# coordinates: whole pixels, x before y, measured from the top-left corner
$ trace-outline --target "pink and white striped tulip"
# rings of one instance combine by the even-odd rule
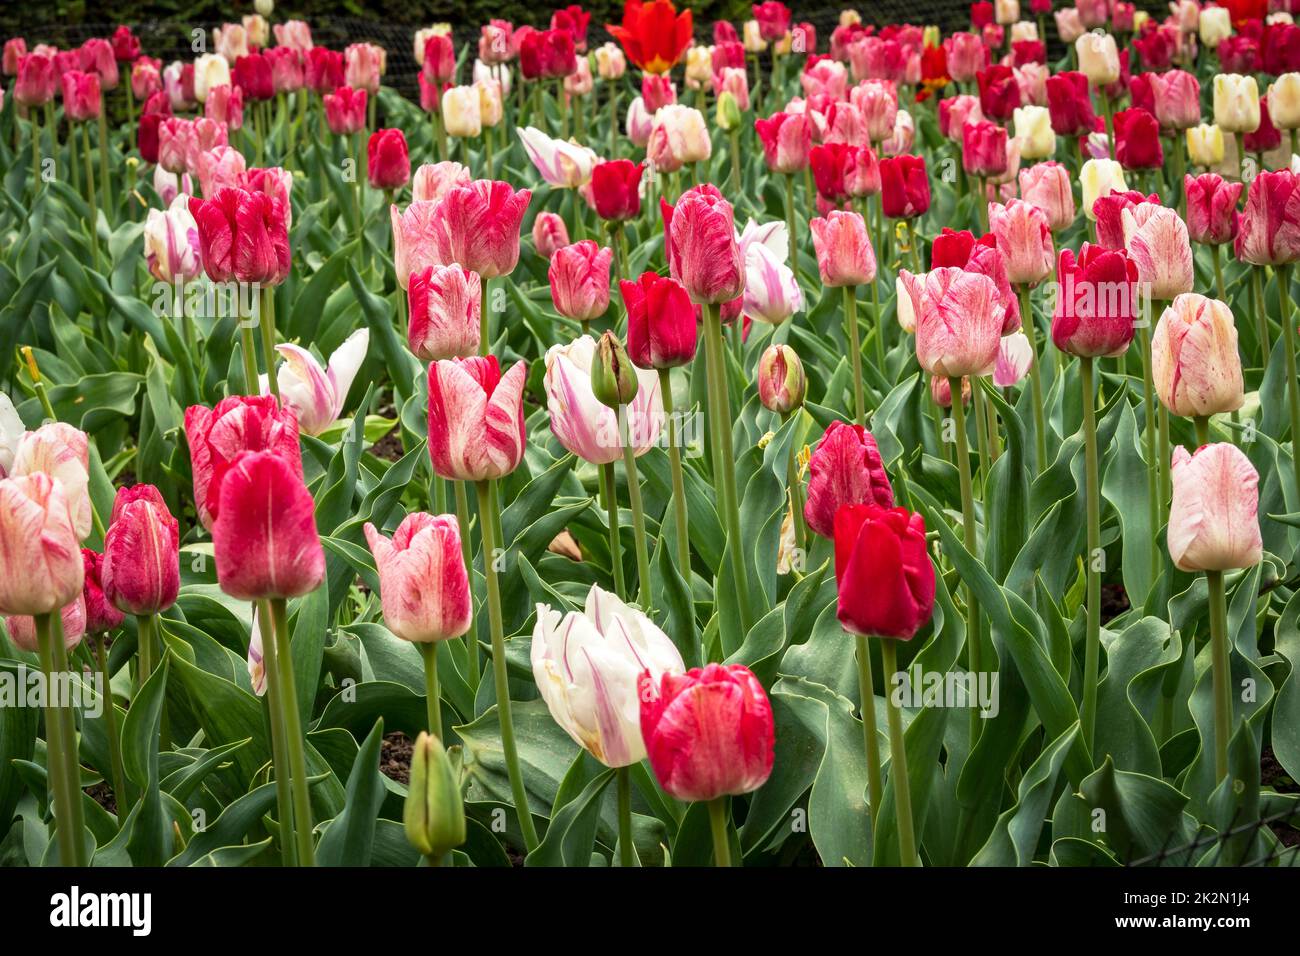
[[[535,127],[526,127],[519,130],[519,136],[529,158],[546,183],[557,188],[577,188],[590,181],[592,170],[598,159],[596,153],[588,147],[569,141],[555,139]]]
[[[1157,396],[1171,413],[1185,417],[1209,416],[1238,410],[1243,404],[1243,372],[1237,344],[1238,338],[1231,309],[1223,302],[1195,293],[1178,295],[1159,318],[1152,339],[1152,376]]]
[[[438,202],[452,189],[472,182],[469,168],[457,162],[444,161],[437,163],[420,165],[415,171],[412,178],[412,197],[414,201],[423,201]]]
[[[394,269],[399,287],[404,290],[408,289],[411,274],[421,272],[430,266],[442,264],[432,223],[438,202],[431,200],[417,200],[410,203],[405,210],[400,212],[396,204],[390,205],[390,216],[392,228]]]
[[[532,195],[529,189],[515,191],[510,184],[502,181],[477,180],[450,190],[437,205],[431,223],[439,262],[458,263],[488,279],[510,274],[518,263],[520,227]]]
[[[1121,211],[1125,247],[1138,270],[1139,281],[1147,287],[1146,292],[1154,299],[1168,301],[1194,288],[1194,270],[1187,226],[1175,210],[1150,202],[1143,202]]]
[[[434,471],[442,477],[455,480],[478,481],[500,478],[514,471],[522,459],[527,440],[523,415],[523,393],[527,372],[526,362],[518,362],[503,375],[496,356],[484,356],[435,361],[428,371],[429,431],[429,451]]]
[[[1047,217],[1049,228],[1054,232],[1067,228],[1074,220],[1076,211],[1070,174],[1064,165],[1056,162],[1041,162],[1019,171],[1019,183],[1022,198],[1043,210]]]
[[[983,375],[992,370],[998,353],[1005,311],[1001,304],[996,283],[987,276],[953,267],[943,267],[931,271],[912,287],[913,300],[911,304],[916,323],[916,351],[919,365],[933,375],[953,378],[970,375]]]
[[[25,433],[17,444],[10,473],[10,478],[43,473],[60,482],[78,540],[83,540],[91,534],[93,520],[93,512],[89,489],[89,447],[87,434],[63,422],[51,422]]]
[[[824,217],[814,218],[810,223],[821,280],[827,286],[837,287],[867,284],[875,278],[877,269],[876,259],[861,214],[837,210]]]
[[[150,274],[160,281],[168,283],[187,282],[197,277],[202,271],[201,249],[197,225],[188,208],[188,196],[178,193],[166,210],[149,209],[143,236],[146,261]]]
[[[480,345],[482,296],[481,281],[478,275],[455,264],[447,266],[433,265],[411,275],[408,291],[409,318],[408,327],[408,347],[423,362],[475,355]]]
[[[1009,335],[1003,336],[999,343],[997,356],[994,365],[992,377],[995,385],[1003,388],[1013,386],[1023,380],[1035,360],[1034,349],[1023,331],[1017,331]]]
[[[425,643],[451,639],[465,634],[472,621],[472,601],[468,577],[462,551],[458,520],[455,515],[433,515],[417,511],[404,517],[390,540],[368,521],[364,526],[364,532],[378,570],[384,625],[398,637],[407,641]]]
[[[353,381],[365,359],[369,340],[369,329],[361,329],[351,334],[330,356],[327,367],[323,367],[318,359],[301,346],[286,343],[277,345],[276,350],[286,361],[276,372],[283,405],[297,415],[301,432],[314,436],[321,434],[338,419]],[[269,390],[264,382],[263,393]]]
[[[582,335],[569,344],[552,346],[545,355],[546,370],[544,379],[551,430],[566,449],[586,461],[602,465],[622,459],[623,449],[616,410],[599,401],[592,390],[591,379],[592,367],[597,361],[597,343],[590,335]],[[626,418],[629,441],[636,456],[642,455],[656,443],[663,418],[663,404],[657,370],[634,368],[639,388],[633,400],[627,407]]]
[[[0,479],[0,552],[6,556],[7,567],[12,562],[10,573],[0,575],[0,613],[20,615],[48,614],[80,598],[84,579],[84,566],[79,547],[80,540],[62,482],[57,478],[41,472]]]
[[[1046,213],[1036,205],[1021,199],[1014,199],[1005,205],[998,203],[990,204],[988,211],[990,229],[997,239],[997,248],[1005,262],[1008,281],[1014,285],[1034,285],[1052,274],[1056,262],[1050,225]]]
[[[1176,566],[1183,571],[1220,571],[1252,567],[1262,559],[1262,541],[1258,516],[1258,472],[1244,453],[1230,443],[1214,443],[1200,447],[1193,455],[1180,445],[1174,450],[1171,471],[1173,492],[1167,531],[1168,548]]]
[[[579,322],[588,322],[604,314],[610,303],[610,269],[614,251],[608,247],[602,247],[592,240],[584,240],[556,250],[550,258],[548,274],[553,304],[561,315]]]

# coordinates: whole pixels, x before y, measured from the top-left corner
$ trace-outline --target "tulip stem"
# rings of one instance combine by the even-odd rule
[[[1206,570],[1205,574],[1207,582],[1212,650],[1212,685],[1214,701],[1215,752],[1216,782],[1221,782],[1228,774],[1228,750],[1233,718],[1233,704],[1231,686],[1230,651],[1227,630],[1226,601],[1223,577],[1223,572]]]
[[[152,614],[137,615],[137,648],[138,658],[137,681],[137,690],[143,687],[153,672],[155,620]]]
[[[472,546],[470,538],[470,520],[468,496],[464,481],[457,480],[453,482],[457,519],[462,548],[462,553],[468,574],[472,577],[473,561]],[[478,659],[478,650],[477,629],[472,622],[465,635],[466,649],[466,674],[467,682],[471,688],[477,690],[480,682],[480,671]],[[480,517],[480,534],[483,534],[483,519]],[[439,480],[436,474],[434,480]]]
[[[1197,415],[1193,419],[1198,445],[1205,445],[1210,442],[1209,423],[1209,417]]]
[[[312,815],[308,786],[308,773],[303,732],[299,710],[288,629],[285,598],[271,598],[269,604],[273,621],[276,667],[279,676],[278,703],[282,716],[289,767],[289,782],[293,800],[294,822],[298,866],[315,866]]]
[[[1111,160],[1115,160],[1116,150],[1114,135],[1113,106],[1105,86],[1098,87],[1102,99],[1108,145],[1108,155]]]
[[[618,410],[619,428],[624,460],[625,473],[633,519],[634,536],[639,582],[637,604],[648,613],[650,608],[650,567],[644,515],[636,460],[629,433],[627,418],[629,407],[623,404]]]
[[[35,109],[29,109],[32,151],[32,193],[34,198],[38,191],[41,183],[40,144],[40,127],[38,121],[39,111]]]
[[[484,358],[489,354],[491,342],[491,312],[490,279],[482,278],[481,283],[480,332],[479,355]]]
[[[849,339],[851,366],[853,371],[854,417],[859,425],[866,427],[866,418],[860,337],[857,318],[856,297],[856,286],[848,285],[843,287],[844,319]]]
[[[726,796],[721,796],[707,802],[708,806],[715,859],[715,866],[726,868],[732,867],[728,831],[728,809]]]
[[[1079,358],[1083,395],[1083,426],[1085,441],[1085,457],[1087,544],[1086,565],[1087,599],[1084,672],[1081,720],[1085,744],[1091,753],[1094,739],[1100,647],[1100,518],[1098,453],[1096,435],[1094,372],[1095,358],[1084,356]]]
[[[1032,353],[1030,373],[1035,431],[1036,473],[1040,473],[1047,467],[1046,430],[1043,393],[1037,337],[1037,329],[1032,309],[1032,303],[1028,284],[1020,284],[1019,290],[1022,325],[1028,338]]]
[[[631,784],[629,767],[621,766],[616,769],[618,816],[618,839],[619,865],[627,869],[637,865],[632,835],[631,816]]]
[[[55,817],[55,825],[59,838],[60,863],[64,866],[85,866],[79,784],[76,775],[76,757],[67,753],[66,722],[74,719],[69,709],[57,703],[53,694],[47,694],[44,712],[46,725],[47,771]],[[47,688],[55,688],[58,665],[55,643],[61,649],[63,640],[60,613],[57,609],[51,614],[34,615],[34,620],[41,668],[45,675]],[[72,737],[75,744],[75,722]]]
[[[601,466],[602,472],[602,489],[606,507],[612,575],[616,594],[623,600],[627,598],[622,559],[619,523],[619,509],[616,491],[616,479],[614,462],[610,462]]]
[[[719,304],[707,303],[702,305],[704,317],[710,410],[709,425],[713,435],[714,467],[714,483],[723,504],[727,529],[727,536],[742,632],[747,634],[752,624],[749,602],[749,584],[746,570],[735,482],[735,463],[732,451],[732,425]]]
[[[281,694],[279,686],[273,616],[268,599],[255,601],[258,629],[260,634],[266,687],[265,703],[271,735],[272,767],[276,790],[277,816],[282,864],[286,867],[295,866],[296,850],[292,835],[294,831],[292,797],[289,785],[289,766],[284,747],[285,735],[279,702]]]
[[[1225,301],[1225,290],[1221,259],[1221,252],[1218,244],[1212,244],[1211,247],[1216,283],[1217,298],[1221,301]]]
[[[1158,575],[1159,563],[1159,546],[1156,536],[1160,523],[1159,475],[1161,470],[1156,451],[1157,434],[1156,411],[1152,372],[1151,326],[1147,323],[1140,328],[1140,348],[1142,361],[1145,423],[1144,442],[1148,461],[1147,472],[1149,516],[1151,535],[1149,554],[1150,571],[1153,582]]]
[[[792,432],[787,459],[787,483],[790,502],[792,524],[795,537],[796,547],[802,550],[806,548],[807,534],[801,483],[799,478],[797,446]],[[782,417],[783,423],[788,422],[799,413],[797,409]]]
[[[97,228],[98,210],[96,191],[91,160],[91,147],[89,129],[88,125],[83,123],[82,127],[83,147],[82,153],[89,200],[88,204],[90,225],[92,255],[96,271],[100,266],[100,258],[98,234]]]
[[[789,245],[791,257],[791,264],[797,283],[799,275],[798,250],[796,243],[796,222],[794,192],[794,173],[790,172],[785,175],[785,202]]]
[[[492,646],[492,657],[502,748],[520,827],[527,852],[531,852],[539,843],[530,810],[526,791],[520,769],[515,741],[504,640],[502,611],[496,565],[496,558],[499,517],[494,508],[495,479],[476,482],[476,486],[483,543],[483,559]]]
[[[98,117],[100,182],[101,186],[100,191],[104,207],[105,217],[109,222],[110,230],[112,225],[110,215],[113,204],[108,162],[109,140],[106,117],[102,108]]]
[[[1281,324],[1283,329],[1285,345],[1283,350],[1285,354],[1291,426],[1291,440],[1294,478],[1296,483],[1297,500],[1300,500],[1300,384],[1297,380],[1296,331],[1293,322],[1290,288],[1291,265],[1286,264],[1277,266],[1281,315]],[[1262,342],[1263,353],[1268,354],[1267,342]],[[1263,308],[1259,311],[1263,319]]]
[[[122,806],[130,799],[126,789],[126,780],[121,752],[119,732],[111,687],[111,677],[102,633],[96,633],[92,637],[96,665],[102,685],[101,696],[105,710],[105,714],[114,794]],[[125,818],[119,809],[119,828]]]
[[[428,729],[433,736],[442,739],[442,725],[440,709],[440,696],[436,642],[425,641],[416,643],[423,658],[424,668]]]
[[[741,188],[741,176],[739,154],[739,128],[728,131],[730,150],[730,178],[729,189],[733,194],[739,192]],[[789,238],[793,241],[793,235]]]
[[[988,417],[984,405],[985,399],[982,388],[977,385],[972,388],[972,412],[976,427],[977,456],[979,460],[979,497],[983,498],[983,490],[988,481],[991,466]]]
[[[888,689],[897,671],[896,651],[898,641],[886,638],[881,641],[882,658],[885,674],[886,696],[891,754],[890,776],[893,783],[899,840],[900,861],[903,866],[917,867],[921,865],[917,850],[913,823],[904,735],[901,712]]]
[[[913,271],[917,274],[921,274],[923,270],[917,238],[912,219],[908,218],[903,220],[906,231]],[[984,233],[988,232],[987,198],[982,200],[984,213]]]
[[[881,767],[877,737],[878,732],[875,709],[874,681],[869,639],[863,635],[855,635],[859,686],[861,699],[860,710],[863,725],[864,747],[868,771],[867,780],[871,828],[875,827],[883,795]]]
[[[275,347],[274,286],[265,285],[260,288],[260,306],[259,323],[270,392],[278,401],[280,397],[280,389],[278,383],[278,376],[275,369]]]
[[[956,460],[962,504],[964,546],[972,556],[978,558],[978,544],[976,518],[970,468],[970,463],[961,377],[949,377],[949,381],[956,445]],[[979,630],[980,626],[979,605],[974,589],[968,584],[966,590],[967,613],[966,617],[967,661],[970,671],[977,676],[981,673],[982,656]],[[972,708],[970,716],[970,742],[973,749],[980,732],[978,712]]]

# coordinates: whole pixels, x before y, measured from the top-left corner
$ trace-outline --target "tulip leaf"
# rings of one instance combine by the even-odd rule
[[[139,866],[161,866],[167,859],[166,847],[171,840],[162,806],[158,764],[159,745],[170,656],[164,653],[162,660],[133,700],[121,729],[122,759],[125,773],[141,795],[127,823],[129,828],[128,851],[133,862]],[[120,795],[119,814],[124,810],[125,795]]]
[[[323,866],[365,866],[370,865],[377,817],[384,797],[383,778],[379,771],[379,754],[384,732],[384,723],[382,718],[377,721],[360,748],[348,780],[343,811],[329,823],[320,839],[317,849],[317,864]]]

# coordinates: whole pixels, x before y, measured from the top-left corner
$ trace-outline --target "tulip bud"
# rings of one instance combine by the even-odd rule
[[[1258,88],[1254,75],[1245,76],[1234,74],[1217,74],[1213,82],[1213,103],[1215,124],[1225,132],[1253,132],[1259,127],[1261,118]]]
[[[1152,376],[1158,398],[1172,414],[1186,417],[1207,416],[1239,410],[1243,403],[1243,374],[1237,347],[1237,335],[1231,310],[1225,303],[1194,293],[1178,295],[1158,320],[1152,339]]]
[[[1127,191],[1128,187],[1125,181],[1123,169],[1118,162],[1106,159],[1090,159],[1084,163],[1080,176],[1084,213],[1090,221],[1095,221],[1096,217],[1093,206],[1097,199],[1107,195],[1114,191]]]
[[[591,368],[591,385],[593,393],[599,402],[613,408],[630,404],[637,395],[639,384],[635,370],[620,340],[612,331],[607,330],[602,334],[597,347],[596,359]]]
[[[103,591],[107,599],[119,609],[136,615],[157,613],[173,606],[179,590],[179,526],[156,487],[145,483],[118,489],[108,530],[105,535],[102,568]]]
[[[728,132],[738,128],[741,121],[741,113],[735,97],[730,91],[724,91],[717,97],[716,120],[717,127]]]
[[[1021,140],[1021,158],[1025,160],[1037,160],[1049,157],[1055,152],[1056,146],[1055,132],[1052,128],[1050,113],[1045,106],[1030,106],[1018,107],[1014,112],[1015,137]]]
[[[1262,542],[1258,516],[1258,472],[1243,452],[1231,443],[1211,443],[1191,454],[1181,445],[1174,450],[1171,473],[1173,491],[1167,530],[1168,549],[1176,567],[1184,571],[1220,571],[1251,567],[1262,560]]]
[[[408,840],[420,853],[431,859],[438,859],[466,841],[466,825],[462,797],[452,762],[438,738],[422,731],[414,744],[407,797],[404,809],[404,824]]]
[[[1120,77],[1120,64],[1118,51],[1115,39],[1109,34],[1085,33],[1075,41],[1079,70],[1084,73],[1094,86],[1102,87],[1115,83]]]
[[[1212,49],[1216,48],[1221,41],[1231,35],[1232,31],[1231,19],[1231,13],[1228,8],[1219,6],[1213,7],[1206,6],[1201,10],[1199,18],[1199,35],[1202,43]]]
[[[1224,162],[1225,142],[1222,130],[1217,125],[1202,124],[1186,130],[1187,146],[1190,162],[1194,165],[1209,167],[1217,166]]]
[[[765,408],[784,416],[803,405],[807,382],[801,361],[793,349],[784,344],[773,344],[764,351],[758,366],[758,388],[760,400]]]

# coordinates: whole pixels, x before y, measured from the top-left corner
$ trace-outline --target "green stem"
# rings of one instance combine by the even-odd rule
[[[436,642],[419,642],[417,645],[423,658],[424,666],[428,731],[434,736],[442,740],[442,723],[440,709],[440,696]]]
[[[680,571],[689,583],[690,575],[690,554],[688,513],[676,418],[674,412],[670,369],[664,368],[658,370],[662,398],[669,431],[669,456],[677,537],[677,554]]]
[[[1198,445],[1205,445],[1210,442],[1209,425],[1209,418],[1206,416],[1195,416],[1193,420],[1197,437]]]
[[[1085,455],[1087,542],[1086,566],[1087,582],[1087,601],[1083,690],[1081,718],[1085,744],[1091,753],[1094,739],[1100,647],[1100,570],[1097,563],[1100,558],[1100,523],[1099,482],[1094,383],[1094,357],[1080,357],[1080,365],[1083,396],[1083,426],[1085,438]]]
[[[100,190],[105,216],[111,231],[112,225],[111,212],[114,204],[111,189],[111,182],[109,175],[108,153],[109,149],[109,137],[105,112],[101,109],[98,119],[100,183]]]
[[[972,383],[972,412],[976,427],[977,455],[979,462],[979,496],[982,500],[983,490],[989,479],[991,461],[989,448],[988,417],[984,407],[985,398],[983,394],[983,389],[976,383]]]
[[[881,767],[877,737],[878,732],[875,709],[874,681],[869,639],[861,634],[855,635],[858,676],[861,701],[860,711],[862,719],[865,753],[868,771],[867,780],[871,827],[875,827],[883,795]]]
[[[111,687],[111,676],[109,670],[103,634],[95,634],[92,638],[94,646],[96,665],[103,685],[102,694],[108,737],[113,788],[115,796],[121,801],[127,801],[131,798],[126,786],[126,778],[121,754],[120,737]],[[123,819],[122,813],[119,809],[119,827]]]
[[[276,359],[275,344],[274,287],[267,285],[260,288],[260,306],[259,323],[270,392],[278,401],[281,397],[275,365]]]
[[[843,286],[844,319],[849,339],[851,365],[853,372],[854,404],[854,419],[860,425],[866,427],[866,415],[860,339],[857,317],[856,298],[856,286]]]
[[[798,282],[799,273],[796,240],[797,233],[795,228],[796,220],[794,194],[794,172],[785,174],[785,208],[787,223],[789,246],[791,254],[791,267]]]
[[[155,636],[155,617],[151,613],[137,616],[138,657],[137,690],[143,687],[153,672],[154,664]]]
[[[308,867],[315,866],[312,815],[308,786],[308,773],[303,732],[297,697],[285,600],[281,598],[271,598],[270,602],[276,648],[276,665],[279,676],[278,703],[281,711],[290,773],[290,787],[293,800],[294,822],[298,865]]]
[[[1020,297],[1022,326],[1030,343],[1032,354],[1030,373],[1035,431],[1036,471],[1040,473],[1047,467],[1046,428],[1040,360],[1037,341],[1037,328],[1033,313],[1029,285],[1021,284],[1018,289]]]
[[[472,580],[473,566],[473,555],[470,534],[470,520],[468,496],[465,481],[455,480],[453,484],[457,518],[460,534],[463,556],[468,573]],[[481,674],[478,657],[479,651],[475,624],[471,620],[471,625],[465,636],[466,651],[467,681],[471,688],[477,690]],[[482,519],[480,519],[480,534],[484,533]]]
[[[91,146],[89,128],[88,124],[82,123],[82,130],[83,160],[88,196],[88,208],[89,212],[92,255],[96,269],[99,268],[100,257],[97,225],[98,215],[97,195],[91,160]]]
[[[1145,418],[1144,439],[1147,461],[1148,508],[1151,533],[1149,552],[1149,565],[1153,582],[1158,574],[1159,562],[1159,543],[1156,536],[1160,523],[1159,475],[1162,470],[1156,453],[1157,433],[1156,410],[1152,373],[1151,329],[1148,323],[1142,327],[1140,333],[1140,346],[1143,374],[1144,412]]]
[[[1225,297],[1225,289],[1221,259],[1220,245],[1214,244],[1209,248],[1211,248],[1216,284],[1217,297],[1220,301],[1224,301]]]
[[[32,108],[29,112],[32,152],[32,194],[34,198],[41,186],[40,142],[40,127],[38,121],[39,111]]]
[[[1297,501],[1300,501],[1300,384],[1297,380],[1296,331],[1293,322],[1290,289],[1291,265],[1277,265],[1281,306],[1281,323],[1284,333],[1286,366],[1291,426],[1291,441],[1293,464],[1293,474],[1296,485]],[[1263,350],[1268,351],[1266,342]]]
[[[1212,651],[1212,685],[1214,700],[1215,753],[1216,782],[1220,782],[1228,775],[1228,753],[1233,717],[1229,641],[1227,631],[1226,600],[1222,571],[1205,571],[1208,593]]]
[[[1103,105],[1108,143],[1109,159],[1114,160],[1115,156],[1115,148],[1113,114],[1113,109],[1110,98],[1104,86],[1100,86],[1099,89]]]
[[[490,280],[484,277],[481,281],[481,299],[480,332],[479,355],[485,357],[489,354],[491,341],[491,313]]]
[[[891,757],[890,777],[893,783],[899,838],[900,860],[903,866],[916,867],[921,866],[917,850],[912,815],[906,753],[900,708],[894,703],[893,696],[888,690],[897,671],[896,651],[897,641],[887,638],[881,641],[882,659],[884,668]]]
[[[1265,313],[1266,306],[1263,289],[1263,278],[1265,274],[1263,265],[1251,268],[1251,281],[1252,285],[1251,308],[1257,319],[1257,328],[1256,332],[1259,346],[1261,367],[1266,367],[1268,362],[1270,353],[1267,320]]]
[[[620,766],[616,770],[618,813],[618,840],[619,862],[621,867],[628,868],[636,866],[636,859],[632,836],[631,815],[631,787],[629,766]]]
[[[285,734],[282,711],[280,706],[281,692],[279,685],[273,613],[268,599],[255,601],[262,647],[263,667],[266,678],[265,704],[271,736],[273,772],[275,784],[281,858],[284,866],[293,867],[296,861],[296,848],[292,835],[294,831],[293,805],[289,782],[290,778],[289,762],[285,748]]]
[[[46,725],[47,773],[55,816],[55,827],[59,837],[60,864],[64,866],[85,866],[79,782],[75,776],[77,765],[75,755],[68,759],[66,721],[74,719],[69,710],[56,702],[48,692],[44,710]],[[41,668],[45,675],[47,688],[54,688],[59,670],[55,642],[62,643],[61,621],[57,610],[51,614],[34,615]]]
[[[728,819],[727,796],[721,796],[707,802],[708,806],[715,859],[715,866],[726,868],[732,867],[728,831]]]
[[[627,595],[624,577],[619,526],[619,509],[616,490],[616,480],[614,463],[610,462],[602,465],[602,475],[603,489],[606,507],[611,565],[615,590],[620,599],[626,600]]]
[[[962,506],[964,546],[972,556],[979,558],[976,517],[970,469],[970,459],[960,377],[949,377],[956,444],[956,455]],[[981,673],[982,655],[981,650],[979,605],[974,589],[968,584],[966,590],[967,613],[966,618],[968,667],[976,676]],[[979,736],[980,729],[978,712],[972,707],[970,717],[970,739],[972,748]]]
[[[625,473],[632,513],[636,556],[638,568],[639,586],[637,602],[644,611],[649,610],[650,566],[643,508],[635,454],[630,439],[627,418],[628,406],[624,405],[617,410]]]
[[[487,601],[493,653],[492,658],[503,754],[526,850],[530,852],[538,846],[538,839],[531,814],[517,755],[510,701],[501,604],[495,559],[499,518],[493,505],[495,480],[477,481],[476,487],[483,540],[484,573],[487,585]]]
[[[803,512],[802,486],[799,477],[797,459],[797,447],[792,434],[787,457],[787,486],[790,502],[792,521],[795,537],[796,547],[802,550],[806,548],[807,536],[806,521]],[[798,409],[785,416],[783,421],[787,422],[798,413]]]

